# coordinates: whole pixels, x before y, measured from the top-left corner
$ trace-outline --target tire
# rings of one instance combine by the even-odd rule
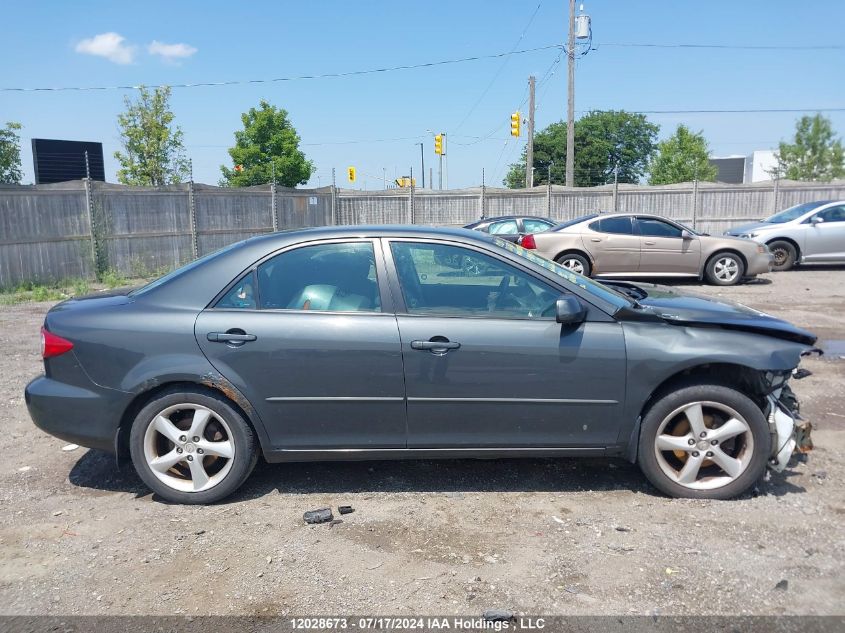
[[[722,252],[714,255],[709,259],[705,267],[705,275],[709,283],[720,286],[728,286],[735,285],[740,282],[744,275],[745,271],[745,265],[742,259],[738,254],[730,252]]]
[[[148,403],[137,415],[132,425],[130,435],[130,451],[133,464],[140,477],[155,494],[168,501],[183,504],[210,504],[225,498],[239,488],[253,470],[258,458],[258,444],[253,429],[224,397],[209,390],[180,387],[164,392]]]
[[[795,265],[798,255],[797,250],[793,244],[784,240],[776,240],[769,243],[768,246],[774,257],[773,271],[786,271],[792,269]]]
[[[669,496],[703,499],[731,499],[747,491],[763,476],[771,449],[771,435],[765,416],[758,406],[747,396],[729,387],[709,384],[695,384],[682,387],[665,394],[652,405],[642,419],[638,452],[638,464],[648,480],[658,489]]]
[[[587,257],[577,253],[564,253],[556,258],[555,262],[571,271],[589,278],[591,272],[591,265]]]

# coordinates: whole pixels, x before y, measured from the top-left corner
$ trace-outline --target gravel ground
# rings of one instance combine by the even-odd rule
[[[664,498],[647,485],[636,467],[622,461],[596,460],[424,461],[260,465],[244,488],[226,503],[210,507],[170,506],[153,498],[130,468],[118,472],[107,454],[81,449],[64,452],[64,443],[37,430],[30,422],[21,396],[25,383],[41,371],[37,335],[48,303],[0,308],[0,452],[0,614],[478,614],[494,606],[526,614],[845,614],[845,493],[845,361],[838,356],[803,363],[816,374],[794,385],[806,415],[815,422],[815,452],[761,483],[754,495],[725,503]],[[757,282],[726,289],[683,284],[687,288],[735,299],[816,331],[824,342],[845,340],[845,269],[830,267],[767,275]],[[345,504],[356,507],[340,524],[309,526],[301,521],[304,510]]]

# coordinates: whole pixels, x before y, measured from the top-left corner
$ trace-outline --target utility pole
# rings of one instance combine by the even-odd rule
[[[575,71],[575,0],[569,0],[569,23],[567,55],[568,59],[568,88],[567,111],[567,135],[566,158],[566,175],[565,182],[568,187],[574,186],[574,115],[575,99],[574,95]]]
[[[444,180],[445,188],[448,189],[448,158],[446,158],[444,169],[445,169],[444,176]],[[448,153],[447,135],[444,131],[443,136],[443,156],[448,156],[447,151]]]
[[[535,105],[535,78],[533,75],[528,78],[529,90],[528,134],[526,154],[526,179],[525,177],[526,188],[532,188],[534,179],[533,172],[533,156]]]
[[[420,146],[421,162],[421,170],[422,188],[425,189],[425,175],[424,152],[424,144],[425,143],[421,142],[416,144]]]
[[[386,190],[387,190],[386,179],[386,168],[383,168],[383,189]]]

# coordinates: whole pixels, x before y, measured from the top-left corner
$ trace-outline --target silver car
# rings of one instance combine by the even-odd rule
[[[788,270],[797,264],[814,262],[837,263],[845,263],[845,201],[817,201],[800,204],[787,209],[761,221],[735,227],[726,231],[725,235],[749,238],[768,246],[774,257],[774,270]]]

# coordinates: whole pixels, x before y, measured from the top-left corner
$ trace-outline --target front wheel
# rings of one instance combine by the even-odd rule
[[[751,399],[736,390],[719,385],[691,385],[669,393],[653,404],[642,420],[638,456],[639,467],[654,486],[670,496],[706,499],[728,499],[738,496],[753,486],[763,476],[771,446],[771,438],[764,414]]]
[[[773,256],[773,271],[785,271],[793,268],[797,259],[797,251],[794,245],[787,241],[780,240],[776,240],[768,244],[770,250]]]
[[[733,253],[718,253],[711,258],[707,263],[705,269],[705,275],[710,283],[721,286],[728,286],[737,284],[743,277],[745,270],[745,266],[743,261],[740,256]]]
[[[252,428],[224,397],[209,391],[180,388],[165,392],[146,405],[137,415],[130,432],[130,450],[133,463],[140,477],[156,494],[168,501],[186,504],[205,504],[219,501],[233,492],[244,482],[253,469],[257,460],[257,442]]]

